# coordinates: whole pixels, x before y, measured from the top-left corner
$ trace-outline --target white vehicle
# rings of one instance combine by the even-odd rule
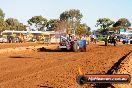
[[[7,38],[1,37],[0,39],[0,43],[7,43],[8,42]]]

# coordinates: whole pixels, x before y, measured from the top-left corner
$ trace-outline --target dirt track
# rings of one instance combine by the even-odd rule
[[[118,68],[118,70],[115,74],[132,74],[132,53],[121,63],[120,68],[119,70]],[[114,84],[113,86],[117,88],[132,88],[132,81],[128,84]],[[131,76],[132,76],[132,75],[131,75]]]
[[[78,67],[84,67],[87,74],[105,74],[113,65],[116,62],[123,56],[132,50],[132,46],[130,45],[122,45],[114,47],[115,46],[102,46],[91,44],[91,45],[87,47],[87,52],[76,52],[78,53],[72,52],[50,52],[53,51],[47,52],[39,52],[35,50],[29,49],[17,52],[12,52],[1,54],[0,55],[0,88],[48,88],[46,87],[53,88],[68,88],[66,87],[73,88],[92,88],[92,86],[91,85],[87,85],[81,86],[76,83],[76,77],[78,74]]]

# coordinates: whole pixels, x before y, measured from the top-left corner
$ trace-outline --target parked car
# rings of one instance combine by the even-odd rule
[[[131,40],[130,38],[129,43],[132,44],[132,39]]]
[[[122,43],[124,44],[128,43],[128,38],[124,38],[123,40],[122,38]]]
[[[7,43],[8,42],[7,38],[1,37],[0,39],[0,43]]]
[[[132,39],[124,38],[122,42],[124,44],[132,44]]]

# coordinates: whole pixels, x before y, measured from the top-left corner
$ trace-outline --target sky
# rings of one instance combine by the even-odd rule
[[[79,9],[82,14],[83,14],[82,23],[86,23],[92,30],[98,29],[95,26],[97,19],[107,17],[114,21],[116,21],[121,18],[127,18],[132,24],[132,0],[0,0],[0,7],[3,11],[5,14],[5,18],[16,18],[21,22],[25,24],[27,24],[27,20],[34,16],[41,15],[49,20],[50,19],[55,19],[59,18],[60,14],[65,11],[67,10],[74,9]]]

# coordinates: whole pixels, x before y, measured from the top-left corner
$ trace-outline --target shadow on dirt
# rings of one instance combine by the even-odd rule
[[[111,44],[107,45],[108,46],[101,44],[103,45],[98,45],[101,46],[106,46],[104,47],[111,46],[115,46]]]
[[[120,67],[120,65],[124,59],[126,59],[127,56],[131,53],[132,53],[132,51],[131,51],[125,55],[116,62],[107,72],[106,75],[112,75],[114,73],[112,72],[117,72]],[[112,85],[113,84],[107,83],[98,84],[100,83],[94,85],[95,88],[110,88],[108,87],[112,88],[116,88]]]
[[[23,56],[11,56],[8,58],[31,58],[33,57]]]
[[[54,49],[47,49],[43,47],[42,48],[38,48],[37,51],[40,52],[74,52],[69,50],[63,49],[64,50]]]
[[[52,87],[44,86],[40,86],[40,87],[47,88],[54,88]]]
[[[103,45],[98,45],[101,46],[107,46],[105,45],[101,44]]]
[[[41,88],[41,87],[44,88],[53,88],[55,87],[51,87],[42,85],[36,85],[39,86]]]

